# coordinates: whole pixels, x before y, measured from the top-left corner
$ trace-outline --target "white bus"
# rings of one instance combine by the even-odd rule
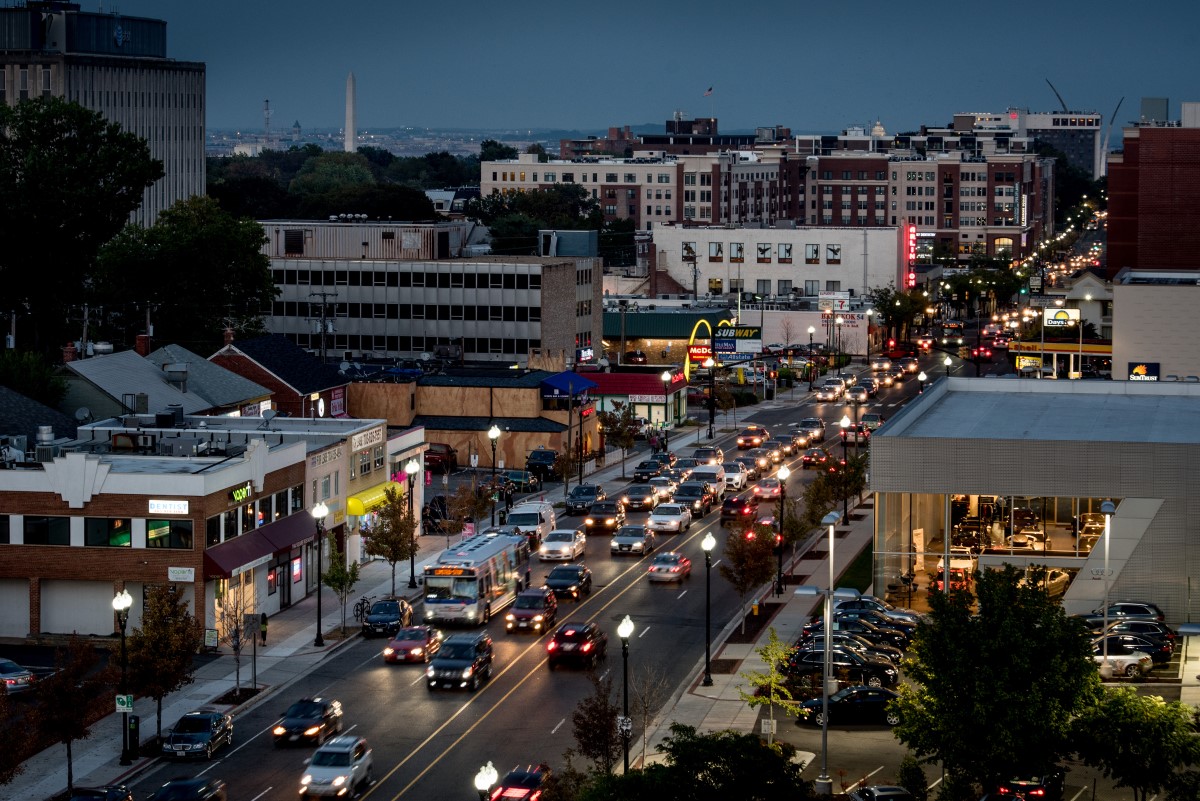
[[[527,538],[501,535],[471,537],[442,552],[435,563],[424,567],[425,621],[431,623],[438,621],[477,625],[486,622],[495,614],[515,600],[519,581],[523,587],[529,564],[530,552]]]

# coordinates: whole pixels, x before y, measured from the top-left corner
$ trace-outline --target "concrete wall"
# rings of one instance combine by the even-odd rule
[[[1113,380],[1128,379],[1130,363],[1159,363],[1160,375],[1200,375],[1200,351],[1194,344],[1200,340],[1200,321],[1195,314],[1200,298],[1200,285],[1133,285],[1113,284]]]

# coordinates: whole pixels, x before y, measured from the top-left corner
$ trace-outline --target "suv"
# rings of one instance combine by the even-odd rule
[[[585,514],[595,502],[607,498],[606,494],[601,486],[593,484],[580,484],[571,489],[565,503],[565,509],[568,514]]]
[[[715,495],[706,483],[700,482],[687,481],[679,485],[674,496],[674,502],[687,506],[695,519],[708,514],[715,502]]]
[[[543,484],[548,480],[555,478],[557,473],[555,466],[558,455],[556,451],[548,449],[542,445],[528,454],[525,466],[525,470],[537,476]]]
[[[554,591],[545,587],[540,588],[526,589],[518,594],[511,611],[505,616],[506,632],[511,633],[520,630],[529,630],[539,634],[545,631],[555,623],[557,614],[557,601]]]
[[[853,650],[833,647],[831,651],[831,662],[834,676],[840,681],[848,682],[852,685],[864,685],[874,687],[889,687],[897,685],[899,677],[895,666],[888,660],[867,656]],[[794,681],[809,676],[819,676],[823,669],[824,648],[805,648],[794,651],[784,667],[784,671],[790,679]]]
[[[811,441],[814,437],[818,443],[825,438],[825,423],[819,418],[812,417],[802,419],[798,425],[799,429],[808,433]]]
[[[547,663],[549,670],[554,670],[559,664],[572,663],[594,669],[598,661],[606,657],[608,635],[594,622],[572,622],[562,624],[554,633],[547,645]]]
[[[702,447],[694,450],[692,454],[692,458],[697,459],[700,465],[721,465],[725,460],[724,451],[719,447]]]
[[[374,603],[365,617],[362,624],[362,637],[367,638],[377,635],[392,636],[402,628],[411,625],[413,614],[412,606],[407,600],[398,598],[386,598]]]
[[[633,479],[635,483],[645,483],[651,478],[660,475],[663,469],[663,465],[656,460],[648,459],[638,463],[633,472]]]
[[[185,714],[169,732],[162,745],[163,756],[180,758],[201,757],[211,760],[215,751],[223,745],[233,745],[233,721],[230,715],[211,709],[202,709]]]
[[[619,501],[611,500],[602,500],[593,504],[584,522],[585,533],[591,534],[596,528],[608,532],[614,531],[624,524],[626,516],[623,505]]]
[[[457,450],[445,443],[434,443],[428,443],[428,447],[424,455],[425,470],[432,472],[451,473],[458,471]]]
[[[333,733],[341,733],[344,727],[342,706],[338,701],[319,697],[302,699],[294,703],[282,714],[280,722],[273,728],[274,742],[277,747],[288,744],[308,741],[320,745]]]
[[[444,640],[438,654],[433,658],[426,671],[427,687],[431,691],[439,687],[456,688],[468,688],[473,692],[479,688],[482,682],[491,678],[493,666],[493,641],[486,632],[468,634],[455,634]]]
[[[308,763],[300,782],[300,796],[342,796],[349,792],[351,798],[371,784],[373,766],[372,751],[364,737],[344,734],[331,740],[316,750]]]

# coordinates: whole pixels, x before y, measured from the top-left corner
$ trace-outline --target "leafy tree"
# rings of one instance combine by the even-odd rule
[[[251,603],[252,590],[240,583],[240,579],[233,579],[228,585],[223,595],[218,598],[218,615],[219,639],[230,648],[234,658],[235,672],[235,685],[234,694],[237,699],[241,697],[240,674],[243,648],[254,640],[255,633],[248,624],[247,616],[255,611]]]
[[[375,179],[367,158],[359,153],[331,152],[324,152],[320,155],[307,159],[290,185],[289,192],[298,195],[327,193],[337,189],[374,183]]]
[[[89,736],[91,721],[98,719],[93,713],[101,709],[111,709],[111,678],[109,670],[98,670],[99,656],[89,643],[73,636],[65,649],[59,649],[56,655],[56,672],[39,682],[37,696],[37,716],[42,734],[66,747],[68,791],[74,793],[72,742]]]
[[[357,184],[337,187],[323,192],[312,192],[299,195],[295,201],[296,215],[303,219],[324,219],[330,216],[345,213],[365,214],[371,219],[405,221],[423,221],[436,220],[438,216],[433,204],[423,191],[406,186],[371,184]]]
[[[277,179],[263,173],[243,176],[233,175],[214,182],[210,179],[207,188],[207,194],[218,202],[221,207],[233,217],[246,217],[256,220],[283,219],[294,216],[292,199]]]
[[[1095,701],[1100,686],[1088,633],[1041,590],[1021,583],[1023,572],[1010,565],[1001,570],[988,570],[977,576],[975,599],[968,592],[930,593],[931,619],[917,628],[909,654],[908,675],[913,683],[900,686],[897,704],[901,722],[895,729],[896,737],[923,760],[937,759],[943,764],[950,779],[983,784],[996,776],[1043,771],[1070,752],[1072,720]]]
[[[742,618],[741,630],[745,631],[745,609],[747,596],[756,589],[772,579],[775,573],[773,550],[774,546],[774,533],[770,525],[756,525],[741,532],[733,532],[726,540],[725,555],[718,567],[721,574],[739,595]]]
[[[408,497],[400,495],[397,488],[388,486],[385,490],[386,500],[377,513],[377,521],[367,538],[366,553],[371,556],[378,556],[388,562],[391,568],[391,593],[394,597],[396,591],[396,565],[413,557],[419,549],[418,536],[418,523],[415,512],[409,512]]]
[[[482,140],[479,158],[481,162],[488,161],[511,160],[518,158],[518,152],[516,148],[491,139]]]
[[[535,143],[528,145],[525,151],[526,154],[537,154],[539,163],[545,163],[549,161],[549,157],[543,145],[539,143]]]
[[[671,725],[671,734],[661,744],[676,790],[671,797],[679,799],[707,799],[736,798],[740,801],[773,801],[784,798],[802,801],[813,797],[811,785],[801,778],[801,767],[791,759],[796,750],[786,743],[763,744],[756,734],[722,731],[701,734],[693,727],[676,723]]]
[[[1084,710],[1074,723],[1074,742],[1080,756],[1085,763],[1099,768],[1120,787],[1131,788],[1135,801],[1145,801],[1148,796],[1160,794],[1170,785],[1173,775],[1180,769],[1200,764],[1200,744],[1193,726],[1191,709],[1177,701],[1166,702],[1161,696],[1143,696],[1130,686],[1103,690],[1098,703]]]
[[[332,534],[327,534],[326,538],[328,543],[330,563],[322,578],[323,583],[333,591],[340,602],[342,620],[341,629],[342,637],[346,636],[346,614],[347,604],[359,579],[359,568],[357,562],[352,562],[348,564],[344,553],[338,550],[336,542]]]
[[[770,626],[768,640],[764,645],[755,649],[762,658],[767,667],[766,672],[754,671],[747,671],[740,674],[753,688],[753,692],[747,692],[739,688],[739,697],[752,708],[767,706],[769,718],[774,724],[774,710],[777,706],[790,716],[798,715],[802,707],[801,703],[795,700],[787,684],[787,678],[780,668],[788,659],[793,647],[779,640],[775,628]],[[768,742],[772,739],[769,735]]]
[[[598,412],[597,418],[606,441],[621,449],[622,454],[621,463],[621,477],[625,479],[625,463],[628,449],[633,446],[640,426],[635,416],[633,406],[620,401],[612,401],[612,410],[606,410]]]
[[[192,658],[202,643],[202,628],[191,614],[183,595],[171,585],[152,585],[147,589],[141,627],[134,630],[128,644],[128,657],[131,682],[136,691],[156,700],[156,736],[161,739],[162,723],[162,702],[166,695],[192,683],[195,666]]]
[[[5,386],[45,405],[54,408],[58,406],[66,392],[67,388],[65,381],[59,377],[50,363],[39,353],[31,351],[5,350],[0,356],[0,386]]]
[[[607,774],[611,772],[622,752],[622,741],[619,735],[617,725],[620,710],[613,698],[613,687],[611,678],[601,678],[594,674],[589,675],[593,688],[591,694],[580,700],[572,714],[573,735],[579,755],[592,761],[594,769]]]
[[[63,328],[68,309],[83,302],[88,281],[99,248],[125,226],[130,214],[140,206],[144,190],[163,176],[162,163],[152,158],[145,141],[79,105],[55,97],[22,101],[15,106],[0,104],[0,242],[0,282],[9,300],[27,302],[38,348],[46,351],[66,339]]]
[[[635,238],[636,224],[633,219],[615,219],[604,222],[599,235],[599,255],[603,258],[606,265],[618,267],[623,266],[631,266],[636,264],[636,251]]]
[[[929,300],[921,293],[916,291],[902,292],[896,289],[894,282],[889,282],[888,286],[868,288],[864,294],[874,308],[876,314],[885,330],[890,330],[898,340],[905,340],[909,338],[912,326],[917,316],[923,314]]]
[[[14,708],[7,692],[0,696],[0,720],[6,721],[6,725],[0,727],[0,786],[8,784],[24,771],[23,760],[29,739],[29,731],[37,725],[30,712],[23,716]]]
[[[926,801],[928,794],[928,780],[918,760],[910,754],[906,754],[901,761],[897,773],[896,784],[908,790],[917,801]]]
[[[492,252],[499,255],[536,255],[538,248],[538,231],[544,227],[540,222],[524,214],[514,213],[495,218],[489,226]]]

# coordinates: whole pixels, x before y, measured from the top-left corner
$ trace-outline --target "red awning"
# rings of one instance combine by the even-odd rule
[[[276,549],[271,541],[264,533],[265,529],[260,529],[242,535],[213,547],[206,549],[204,556],[205,564],[205,573],[207,578],[229,578],[239,569],[272,555]]]
[[[315,537],[316,533],[316,523],[311,514],[301,511],[268,525],[258,530],[264,533],[273,545],[276,552],[286,551]]]

